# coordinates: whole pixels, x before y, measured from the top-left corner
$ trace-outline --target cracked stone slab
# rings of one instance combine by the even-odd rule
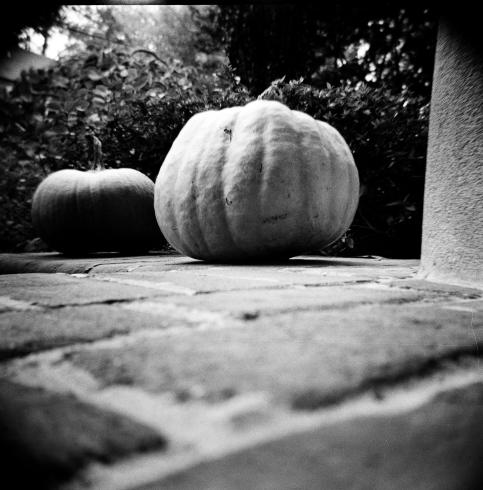
[[[149,428],[124,416],[83,403],[72,396],[56,394],[34,388],[24,386],[4,380],[0,380],[0,456],[2,460],[2,478],[17,488],[53,489],[61,482],[72,477],[88,464],[95,461],[109,463],[134,453],[164,449],[167,443],[163,436]]]
[[[61,273],[52,274],[32,273],[24,274],[14,274],[0,275],[0,288],[2,295],[12,300],[47,307],[55,307],[71,305],[121,301],[172,294],[177,293],[140,286],[95,280],[89,277],[77,277]],[[13,303],[11,309],[15,310]]]
[[[397,278],[411,276],[416,272],[419,265],[419,260],[407,260],[372,258],[358,258],[324,257],[313,255],[309,256],[298,256],[284,261],[252,264],[222,264],[205,262],[181,256],[177,258],[176,262],[168,262],[163,259],[140,265],[138,272],[159,272],[168,270],[174,265],[178,271],[188,271],[195,273],[216,272],[222,274],[237,274],[252,276],[269,276],[273,274],[279,275],[283,273],[304,273],[322,276],[341,272],[343,276],[347,274],[355,274],[373,277],[383,274]]]
[[[408,490],[478,490],[483,479],[483,423],[483,382],[440,394],[423,406],[408,413],[394,415],[363,417],[332,424],[258,445],[187,468],[165,478],[140,486],[133,486],[130,490],[211,490],[215,489],[232,490],[292,490],[297,489],[312,490],[327,489]]]
[[[195,294],[228,291],[238,291],[252,289],[273,289],[291,286],[295,284],[308,285],[325,285],[334,283],[364,281],[370,281],[369,276],[354,274],[350,276],[325,276],[320,278],[308,275],[289,273],[278,273],[264,274],[260,272],[253,274],[242,271],[221,271],[211,270],[194,272],[187,270],[174,270],[165,272],[141,272],[121,273],[105,275],[96,274],[92,277],[101,280],[107,280],[119,283],[130,284],[138,284],[150,288],[162,288],[168,291],[179,291],[189,296]]]
[[[294,285],[307,285],[313,287],[320,285],[335,285],[401,278],[408,278],[415,274],[413,268],[406,266],[379,268],[381,267],[362,267],[333,266],[329,263],[319,267],[305,266],[265,266],[261,267],[231,266],[216,266],[196,263],[192,266],[166,268],[155,271],[149,270],[152,266],[143,266],[128,272],[102,272],[106,269],[98,267],[91,272],[91,276],[96,278],[120,283],[144,285],[146,287],[162,287],[168,290],[178,288],[188,294],[248,289],[281,288]]]
[[[320,310],[353,306],[364,303],[382,303],[386,302],[399,303],[412,302],[424,299],[437,298],[437,294],[435,293],[413,291],[408,289],[391,288],[385,285],[374,284],[348,285],[343,286],[339,285],[316,287],[306,286],[297,284],[276,289],[266,289],[262,290],[254,289],[221,291],[190,297],[180,295],[171,297],[166,300],[173,304],[185,307],[190,307],[212,311],[228,312],[236,316],[251,317],[261,314],[273,314],[284,311],[292,311],[313,309]],[[151,301],[153,310],[156,311],[155,301]],[[133,310],[137,305],[132,305]]]
[[[200,293],[247,289],[280,288],[293,285],[306,285],[311,286],[366,282],[381,280],[408,279],[416,274],[418,261],[403,260],[347,259],[337,259],[301,256],[277,264],[271,263],[260,265],[233,265],[213,264],[180,257],[174,262],[166,259],[155,262],[148,262],[128,271],[117,271],[108,266],[98,266],[90,272],[93,277],[127,283],[135,281],[152,287],[156,284],[182,288]]]
[[[449,309],[447,304],[370,305],[329,311],[302,311],[261,317],[235,323],[205,323],[204,328],[175,329],[158,338],[140,339],[133,343],[69,352],[65,360],[87,371],[106,386],[120,384],[131,385],[153,392],[171,392],[181,399],[197,397],[215,402],[240,393],[263,392],[272,398],[299,410],[312,410],[338,401],[362,390],[378,390],[382,386],[432,371],[450,361],[482,355],[483,310],[469,308],[472,303],[455,301],[454,306],[465,305],[463,309]]]
[[[167,311],[162,317],[156,317],[141,311],[133,311],[121,308],[115,305],[98,305],[68,306],[63,308],[47,309],[36,308],[27,310],[6,312],[0,315],[0,361],[17,356],[22,356],[35,352],[80,343],[97,341],[98,340],[145,330],[151,330],[173,328],[186,325],[186,318],[180,319]]]

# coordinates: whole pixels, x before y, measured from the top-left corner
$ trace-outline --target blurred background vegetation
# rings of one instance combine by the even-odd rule
[[[419,257],[420,250],[423,192],[431,81],[436,33],[436,14],[424,2],[408,7],[389,1],[364,3],[342,0],[327,4],[253,4],[200,6],[170,5],[38,6],[29,14],[9,13],[0,21],[2,56],[17,45],[58,59],[49,69],[25,72],[13,85],[0,87],[0,251],[33,251],[39,246],[30,222],[30,200],[37,184],[50,172],[64,168],[87,169],[89,158],[85,135],[94,132],[103,142],[104,160],[107,167],[133,167],[155,179],[165,156],[180,129],[193,114],[203,110],[243,104],[258,97],[282,101],[291,108],[301,110],[338,128],[351,147],[361,178],[360,206],[353,224],[345,236],[320,254],[340,255],[377,255],[402,258]]]

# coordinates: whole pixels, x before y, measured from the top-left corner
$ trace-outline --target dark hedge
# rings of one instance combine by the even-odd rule
[[[30,250],[35,234],[30,222],[31,196],[39,181],[53,171],[63,168],[88,169],[89,161],[86,135],[93,132],[103,141],[104,161],[107,167],[131,167],[140,170],[154,180],[167,152],[180,129],[193,114],[203,110],[243,104],[255,98],[223,64],[200,67],[185,67],[175,60],[160,60],[147,51],[130,54],[110,48],[91,46],[86,52],[63,61],[50,70],[26,73],[10,92],[4,90],[0,97],[0,156],[2,163],[0,167],[0,248],[4,251]],[[336,127],[350,144],[358,167],[362,183],[359,209],[353,224],[347,235],[323,252],[342,255],[380,255],[390,257],[418,257],[420,244],[423,187],[429,105],[424,98],[351,83],[319,89],[299,81],[277,80],[261,96],[280,100],[291,108],[303,111]]]

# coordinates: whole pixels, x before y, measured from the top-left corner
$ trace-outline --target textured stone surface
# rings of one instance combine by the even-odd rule
[[[297,258],[278,265],[250,266],[229,266],[208,264],[194,261],[187,263],[179,262],[175,265],[170,261],[163,261],[158,264],[152,262],[130,271],[116,271],[110,266],[97,266],[90,275],[98,279],[107,279],[121,283],[142,284],[148,287],[158,287],[167,291],[178,288],[186,293],[238,290],[246,289],[279,288],[294,285],[307,285],[313,287],[319,285],[335,285],[349,283],[369,282],[377,280],[404,279],[414,276],[417,267],[402,262],[391,265],[386,263],[384,268],[372,265],[377,261],[362,261],[352,266],[351,261],[336,262],[322,259],[316,260]]]
[[[112,281],[129,284],[141,284],[146,287],[160,288],[166,291],[178,291],[187,295],[220,291],[275,288],[279,288],[296,284],[314,286],[358,282],[367,282],[371,280],[371,275],[354,271],[344,274],[338,274],[333,271],[322,274],[299,273],[290,271],[251,272],[249,271],[211,268],[194,272],[190,270],[172,270],[160,272],[142,271],[138,272],[101,274],[97,273],[92,276],[98,279],[107,278]]]
[[[298,409],[313,409],[338,400],[349,394],[424,373],[438,366],[438,362],[466,355],[478,355],[483,335],[483,311],[468,311],[468,303],[464,303],[466,310],[452,309],[436,306],[364,306],[341,311],[301,312],[264,317],[232,325],[228,321],[217,326],[208,324],[201,330],[194,327],[155,339],[142,339],[131,345],[69,353],[70,361],[88,371],[106,384],[131,384],[155,392],[166,391],[178,394],[197,390],[204,398],[216,400],[236,393],[261,391]]]
[[[52,489],[57,483],[68,478],[92,461],[111,462],[133,453],[164,448],[167,444],[163,436],[140,424],[124,417],[83,403],[73,397],[55,394],[5,381],[0,379],[0,455],[2,466],[2,479],[4,484],[9,481],[8,488],[29,488]]]
[[[458,286],[450,284],[439,283],[418,279],[409,278],[411,279],[398,279],[389,282],[390,287],[391,286],[419,291],[425,291],[433,293],[437,293],[442,297],[446,296],[451,297],[458,296],[462,298],[473,299],[480,298],[483,296],[483,292],[482,288],[475,288]]]
[[[458,28],[455,19],[456,11],[442,17],[437,42],[434,77],[431,102],[427,165],[425,184],[422,255],[421,263],[424,277],[432,280],[465,282],[483,284],[483,180],[483,59],[479,35],[480,27],[469,23],[469,17]],[[468,42],[465,37],[473,38],[476,43]]]
[[[188,490],[318,490],[322,489],[387,490],[479,490],[483,476],[482,460],[483,452],[483,383],[463,389],[443,394],[424,406],[408,414],[359,418],[291,436],[261,445],[209,462],[203,463],[164,479],[131,490],[179,489]]]
[[[364,285],[353,286],[306,287],[294,285],[294,286],[277,289],[228,291],[217,292],[207,295],[197,295],[193,297],[178,295],[169,298],[169,303],[181,306],[214,311],[227,312],[240,317],[248,316],[252,317],[261,313],[270,314],[282,311],[295,311],[307,309],[320,309],[343,308],[363,303],[380,303],[384,302],[401,303],[416,301],[425,297],[432,297],[429,292],[422,293],[415,291],[404,289],[399,290],[381,285],[369,286]],[[154,313],[158,308],[162,311],[162,302],[158,301],[159,307],[152,300],[147,308],[151,308]],[[145,311],[141,302],[132,308],[139,307],[139,311]]]
[[[319,269],[328,270],[332,269],[339,270],[346,268],[351,271],[363,269],[373,273],[377,270],[381,273],[387,269],[398,269],[407,271],[419,267],[419,260],[411,260],[389,259],[375,256],[365,257],[330,257],[310,255],[302,255],[286,260],[252,264],[248,263],[244,264],[231,264],[211,263],[197,260],[184,256],[161,257],[156,261],[152,261],[141,264],[139,270],[153,271],[166,270],[165,264],[175,265],[180,269],[184,268],[193,271],[211,269],[221,271],[228,269],[231,271],[242,271],[246,273],[261,273],[296,269],[295,270]]]
[[[212,264],[195,260],[177,253],[168,251],[141,256],[124,256],[117,254],[97,254],[82,258],[70,258],[58,253],[34,253],[12,254],[0,254],[0,274],[28,273],[41,272],[49,273],[60,272],[71,274],[76,273],[103,272],[128,272],[133,270],[146,271],[163,271],[175,268],[215,268],[222,271],[227,266],[220,264]],[[277,270],[284,267],[322,267],[337,268],[344,267],[352,269],[359,268],[366,268],[373,273],[374,269],[397,268],[405,270],[419,266],[419,260],[409,260],[387,259],[380,257],[357,257],[353,258],[310,256],[299,256],[279,263],[247,264],[240,266],[229,265],[229,269],[260,273],[264,270]]]
[[[374,412],[355,411],[363,418],[342,425],[326,416],[341,409],[352,418],[360,398],[380,410],[399,389],[403,405],[411,401],[413,387],[426,384],[431,393],[476,381],[483,333],[483,293],[480,289],[446,286],[415,279],[418,262],[369,258],[298,257],[285,262],[239,266],[205,263],[180,256],[106,257],[70,260],[47,253],[19,257],[16,266],[22,273],[0,275],[0,430],[5,441],[0,446],[11,475],[18,478],[19,488],[56,488],[55,481],[73,476],[81,488],[126,490],[142,482],[153,482],[148,488],[165,488],[159,478],[184,465],[186,471],[166,480],[166,488],[320,488],[321,480],[326,488],[416,488],[429,482],[448,481],[449,489],[455,480],[444,476],[447,467],[465,484],[461,471],[472,477],[473,464],[464,449],[465,466],[442,464],[463,446],[476,451],[465,439],[474,415],[474,404],[465,391],[454,395],[460,421],[458,438],[445,429],[453,430],[452,405],[441,405],[428,433],[424,413],[407,425],[409,419],[374,417]],[[31,272],[52,268],[76,274]],[[204,459],[216,456],[221,459],[192,467]],[[229,456],[230,451],[243,449],[242,454]],[[396,430],[403,433],[398,446]],[[432,474],[443,467],[441,477]],[[436,453],[442,462],[434,462]]]
[[[165,292],[140,286],[126,285],[115,283],[75,277],[65,274],[49,274],[30,273],[26,274],[0,275],[0,290],[2,295],[17,301],[43,306],[58,306],[119,301],[163,295]]]
[[[155,318],[150,314],[122,309],[112,305],[87,305],[80,307],[70,307],[41,310],[11,311],[0,314],[0,360],[43,350],[85,342],[90,342],[143,329],[163,328],[179,325],[180,322],[168,317],[159,317]]]
[[[115,253],[94,254],[90,256],[81,258],[69,258],[62,254],[55,252],[47,253],[0,254],[0,274],[36,273],[37,272],[50,273],[61,272],[70,274],[77,273],[87,273],[97,266],[115,266],[124,271],[134,264],[138,266],[144,263],[148,263],[152,261],[157,261],[159,257],[172,256],[172,254],[166,252],[161,255],[156,253],[140,256],[127,256]]]

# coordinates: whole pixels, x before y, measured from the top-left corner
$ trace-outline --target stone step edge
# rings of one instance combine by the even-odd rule
[[[163,251],[139,256],[133,256],[113,254],[109,254],[106,256],[97,256],[73,258],[66,257],[55,252],[32,254],[28,253],[24,254],[20,253],[0,253],[0,275],[7,274],[38,273],[55,273],[59,272],[71,274],[84,273],[89,273],[98,266],[107,264],[111,265],[115,265],[131,263],[149,263],[156,259],[171,258],[181,258],[181,254],[168,251]]]

